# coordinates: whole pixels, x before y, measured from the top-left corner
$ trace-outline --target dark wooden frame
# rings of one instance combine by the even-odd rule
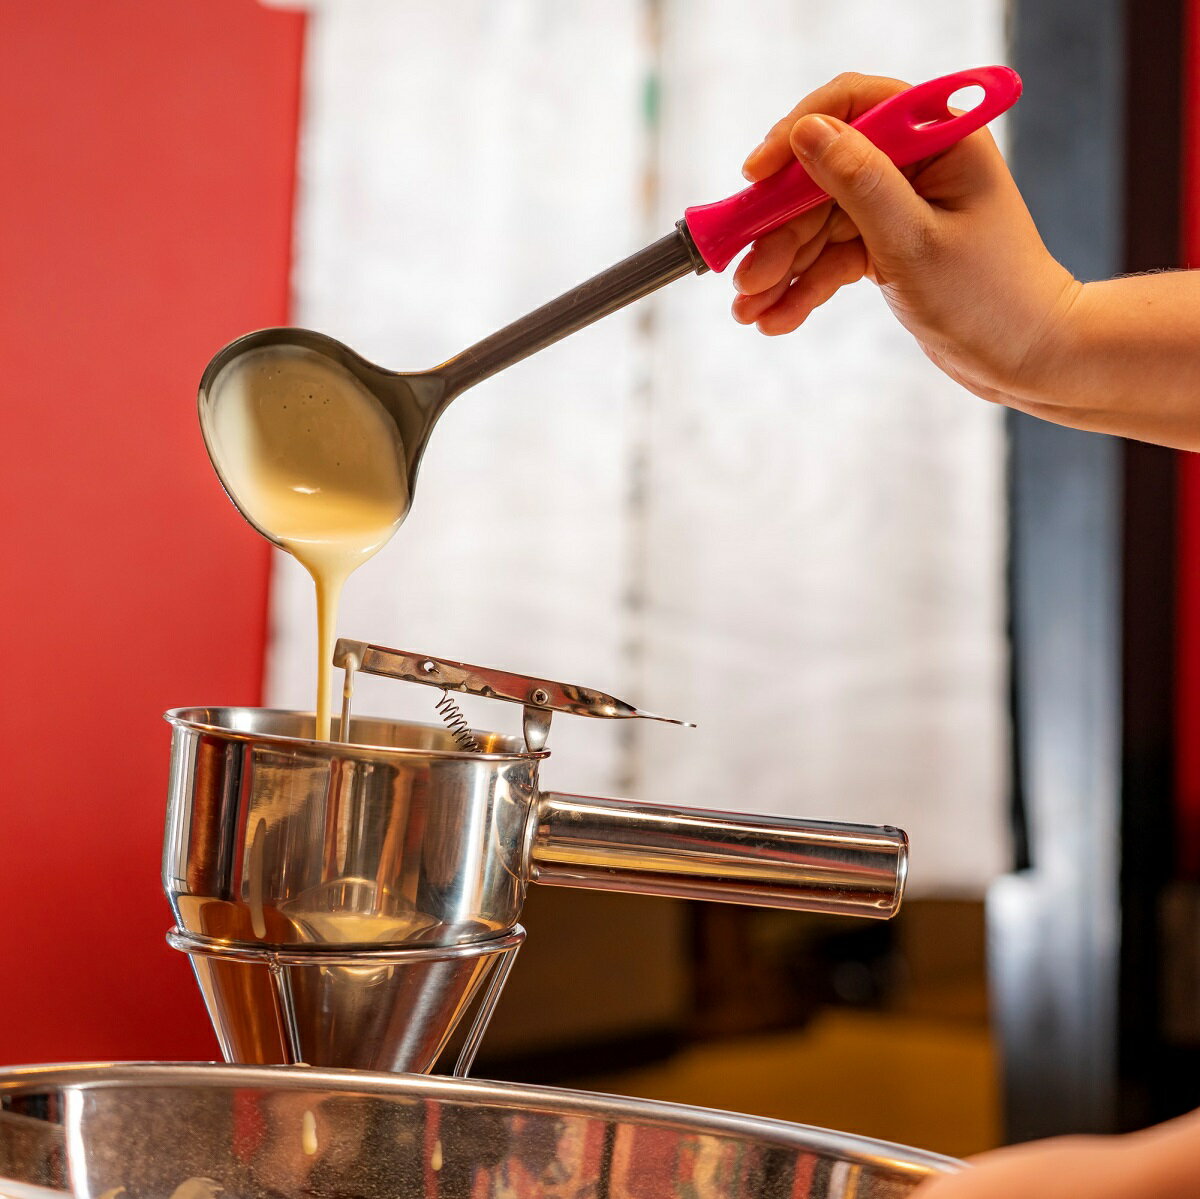
[[[1015,752],[1014,824],[1019,848],[1016,872],[998,884],[989,900],[989,938],[994,1007],[1005,1076],[1005,1123],[1009,1139],[1136,1127],[1188,1105],[1188,1090],[1164,1086],[1165,1046],[1160,1020],[1158,911],[1162,892],[1171,877],[1174,623],[1174,459],[1163,449],[1065,430],[1015,414],[1011,417],[1011,591]],[[1026,97],[1013,113],[1012,166],[1050,250],[1083,280],[1177,264],[1183,3],[1122,4],[1115,0],[1014,0],[1011,59],[1026,81]]]

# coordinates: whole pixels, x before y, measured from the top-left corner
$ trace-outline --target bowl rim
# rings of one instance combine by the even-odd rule
[[[494,762],[539,761],[549,757],[550,751],[507,750],[475,753],[458,750],[426,749],[296,737],[278,733],[250,732],[214,722],[221,713],[254,712],[269,716],[297,716],[313,718],[313,713],[300,710],[251,706],[227,705],[213,706],[193,705],[173,708],[163,713],[163,719],[176,730],[185,730],[231,742],[268,745],[302,750],[315,756],[328,759],[348,759],[392,760],[408,758]],[[361,714],[352,718],[447,732],[445,725]],[[519,738],[486,730],[471,730],[475,732],[485,731],[515,743]]]
[[[516,1107],[553,1114],[567,1114],[628,1121],[769,1142],[779,1146],[816,1152],[854,1164],[889,1170],[900,1176],[925,1176],[958,1172],[967,1166],[956,1158],[865,1136],[780,1120],[667,1101],[642,1099],[581,1090],[478,1079],[298,1066],[260,1066],[207,1062],[94,1062],[18,1066],[0,1069],[0,1101],[14,1095],[69,1089],[75,1091],[184,1086],[296,1090],[330,1087],[356,1094],[466,1101],[487,1107]]]

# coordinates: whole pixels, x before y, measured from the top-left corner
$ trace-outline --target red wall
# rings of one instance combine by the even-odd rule
[[[4,515],[0,813],[0,1063],[87,1059],[213,1057],[217,1051],[186,963],[162,941],[171,921],[158,878],[169,733],[160,713],[173,705],[259,702],[269,561],[264,545],[231,509],[207,464],[195,420],[195,385],[208,355],[248,328],[285,322],[303,17],[245,0],[40,0],[2,5],[0,20],[0,376],[3,389]]]
[[[1181,870],[1189,878],[1200,879],[1200,455],[1182,452],[1179,456],[1179,535],[1178,634],[1179,647],[1176,702],[1177,792]],[[1184,265],[1200,269],[1200,0],[1187,0],[1187,34],[1183,124],[1184,162],[1182,176],[1183,213],[1182,238]]]

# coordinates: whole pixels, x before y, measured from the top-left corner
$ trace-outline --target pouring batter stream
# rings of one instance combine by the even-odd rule
[[[346,578],[390,539],[408,511],[409,498],[403,450],[396,426],[375,396],[347,369],[325,356],[301,347],[273,345],[237,357],[218,373],[199,415],[209,452],[222,483],[246,517],[272,542],[291,553],[311,575],[316,586],[318,662],[316,737],[330,738],[331,663],[339,598]]]

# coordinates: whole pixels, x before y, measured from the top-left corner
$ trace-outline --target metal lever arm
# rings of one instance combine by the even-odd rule
[[[524,675],[341,638],[335,643],[334,666],[343,667],[352,659],[353,669],[365,673],[523,705],[529,707],[598,718],[621,719],[646,719],[695,728],[690,722],[649,713],[615,697],[592,688]]]
[[[530,855],[530,876],[539,883],[880,918],[890,918],[899,908],[907,870],[907,836],[897,828],[834,823],[638,804],[623,800],[545,793],[540,796]]]

